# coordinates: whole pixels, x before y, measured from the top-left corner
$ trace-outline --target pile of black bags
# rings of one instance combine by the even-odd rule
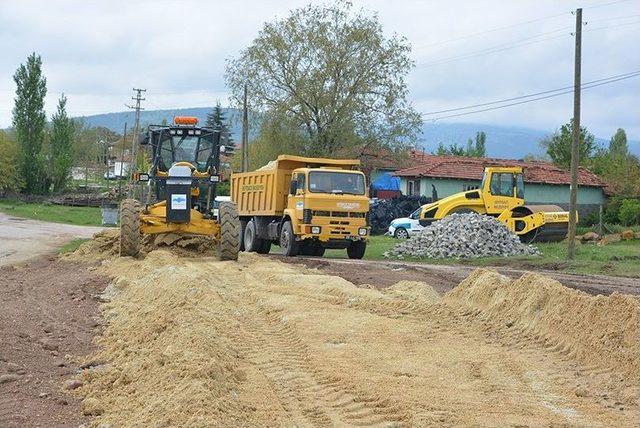
[[[418,208],[423,205],[431,202],[431,198],[423,196],[407,196],[401,195],[389,200],[376,200],[371,203],[369,214],[369,223],[371,227],[371,234],[377,235],[386,233],[392,220],[402,217],[406,217]]]

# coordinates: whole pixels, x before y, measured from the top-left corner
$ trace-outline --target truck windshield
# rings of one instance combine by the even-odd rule
[[[168,169],[175,162],[185,161],[193,164],[199,170],[204,170],[212,151],[212,144],[211,139],[204,136],[186,136],[174,136],[164,139],[161,143],[161,156],[164,170]]]
[[[365,195],[365,185],[363,175],[356,173],[335,172],[323,171],[314,171],[309,173],[309,191],[316,193],[327,193]]]

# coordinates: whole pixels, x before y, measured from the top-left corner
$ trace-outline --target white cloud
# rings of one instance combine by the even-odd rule
[[[217,99],[225,101],[227,94],[223,78],[225,59],[233,57],[254,38],[265,21],[285,16],[290,8],[302,5],[305,1],[118,1],[43,1],[0,2],[0,128],[10,124],[14,93],[13,72],[33,50],[42,56],[48,82],[47,111],[53,112],[57,97],[63,91],[68,95],[71,114],[83,115],[120,110],[129,102],[133,86],[147,88],[147,109],[212,105]],[[623,17],[638,14],[640,0],[629,0],[604,6],[606,0],[568,1],[538,0],[504,1],[404,1],[358,0],[355,5],[377,12],[387,32],[405,36],[414,46],[413,57],[418,65],[409,76],[410,96],[420,111],[442,110],[571,85],[573,73],[573,39],[570,34],[575,21],[570,11],[581,4],[585,9],[583,80],[588,81],[640,68],[640,24],[629,24],[640,20]],[[640,77],[584,91],[583,122],[598,135],[606,137],[618,127],[625,127],[632,138],[640,138],[640,126],[637,107],[640,103]],[[454,120],[554,129],[570,118],[572,110],[571,94],[536,103],[461,117]],[[493,53],[473,54],[495,46],[508,47],[511,43],[541,35],[530,44]],[[443,59],[465,55],[471,57],[443,62]],[[549,18],[519,25],[512,25],[542,17]],[[498,31],[486,30],[512,26]]]

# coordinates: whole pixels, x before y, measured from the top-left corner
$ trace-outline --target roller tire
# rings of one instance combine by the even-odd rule
[[[350,259],[362,259],[365,253],[366,249],[366,241],[353,241],[347,249],[347,254]]]
[[[283,225],[281,230],[280,239],[280,245],[283,255],[292,257],[298,255],[300,247],[300,243],[296,241],[291,222],[287,220]]]
[[[120,256],[130,256],[135,257],[140,253],[141,240],[140,219],[141,207],[140,203],[134,199],[126,199],[122,201],[120,209]]]
[[[218,259],[222,261],[238,259],[239,245],[239,236],[240,224],[237,209],[234,203],[230,202],[222,202],[219,208],[220,238],[217,247]]]

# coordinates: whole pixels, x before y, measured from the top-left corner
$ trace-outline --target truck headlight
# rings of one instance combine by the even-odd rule
[[[359,228],[358,230],[358,234],[361,236],[366,236],[368,232],[367,228]]]
[[[321,227],[319,226],[312,226],[311,231],[311,233],[316,234],[320,234],[321,232]]]

